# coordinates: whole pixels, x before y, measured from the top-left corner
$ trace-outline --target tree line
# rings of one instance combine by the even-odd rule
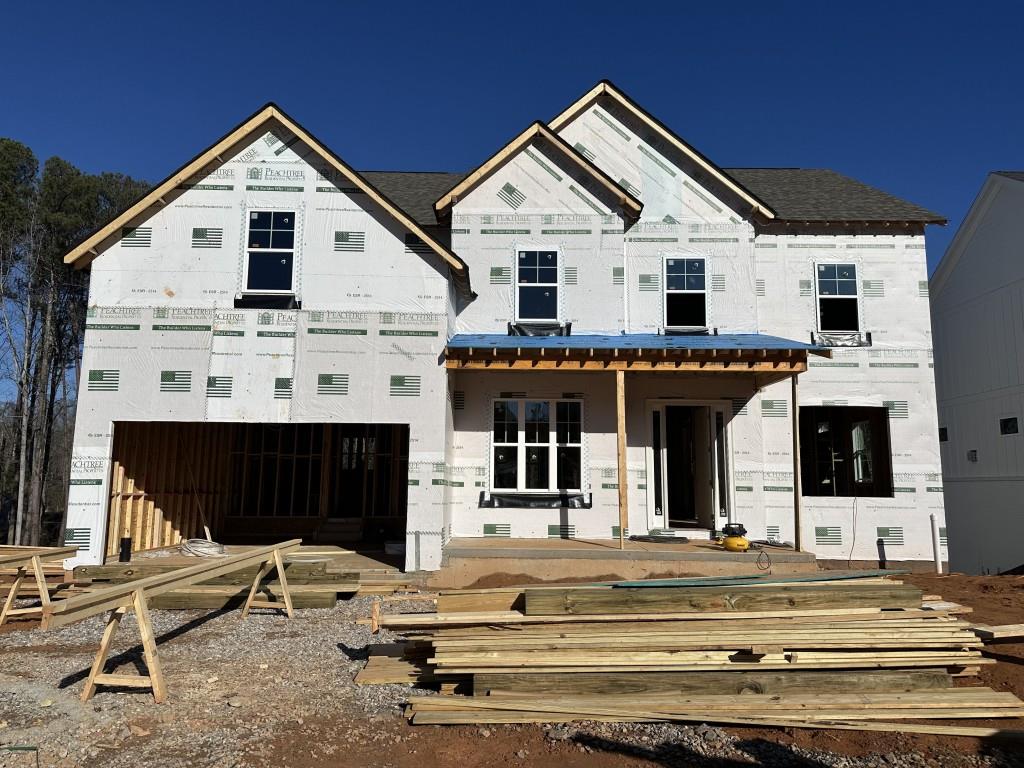
[[[63,264],[63,256],[82,239],[112,219],[149,189],[146,183],[118,173],[87,174],[57,156],[41,164],[29,147],[12,139],[0,138],[0,419],[0,540],[10,544],[36,545],[57,543],[65,526],[74,421],[88,294],[88,272]]]

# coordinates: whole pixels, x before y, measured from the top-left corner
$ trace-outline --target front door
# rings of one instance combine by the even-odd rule
[[[697,454],[695,437],[696,408],[691,406],[666,406],[664,410],[665,436],[665,463],[666,517],[668,527],[679,527],[694,526],[698,523],[696,499]]]
[[[653,475],[651,481],[654,510],[653,526],[672,528],[720,528],[719,518],[727,518],[729,505],[726,412],[724,406],[673,404],[658,404],[651,408],[651,455]]]

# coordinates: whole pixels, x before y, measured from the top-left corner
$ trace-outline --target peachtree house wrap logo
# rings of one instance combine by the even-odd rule
[[[99,330],[127,330],[138,331],[141,327],[142,309],[135,307],[89,307],[87,311],[86,329]]]
[[[102,485],[104,476],[106,472],[106,461],[101,458],[85,457],[87,458],[73,458],[71,464],[71,478],[69,482],[71,486],[80,486],[84,485],[95,486]]]
[[[165,323],[154,323],[151,328],[155,331],[212,331],[213,310],[208,308],[165,308],[153,309],[153,319],[172,321]]]
[[[260,312],[257,316],[257,324],[261,326],[291,326],[291,330],[257,330],[257,337],[279,337],[283,338],[295,336],[294,328],[297,322],[296,316],[294,312]]]

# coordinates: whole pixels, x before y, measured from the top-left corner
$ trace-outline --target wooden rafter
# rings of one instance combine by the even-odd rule
[[[64,262],[83,269],[103,250],[108,240],[120,232],[121,228],[134,224],[152,214],[150,208],[162,205],[175,190],[189,179],[201,173],[210,171],[224,162],[223,158],[229,158],[256,132],[275,125],[281,126],[302,141],[322,159],[398,221],[401,225],[421,239],[428,247],[445,261],[454,272],[468,281],[468,268],[462,260],[423,229],[415,220],[379,191],[277,106],[271,102],[240,124],[226,135],[169,176],[146,195],[81,242],[64,257]]]
[[[543,139],[571,164],[585,172],[617,199],[620,206],[632,220],[636,220],[639,216],[643,206],[641,202],[584,157],[542,123],[538,121],[533,123],[437,201],[433,206],[439,218],[447,214],[455,203],[466,195],[536,139]]]
[[[720,168],[674,133],[611,83],[606,80],[600,82],[548,123],[551,129],[558,132],[591,104],[603,96],[609,97],[651,129],[662,138],[689,158],[697,165],[720,183],[746,202],[756,211],[769,221],[777,217],[773,210],[730,177]]]

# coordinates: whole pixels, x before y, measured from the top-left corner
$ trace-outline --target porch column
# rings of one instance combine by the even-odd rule
[[[799,425],[798,374],[793,372],[791,380],[792,442],[793,472],[794,522],[794,547],[797,552],[802,551],[801,519],[801,491]]]
[[[628,521],[627,467],[626,454],[625,403],[624,371],[620,369],[615,371],[616,381],[617,450],[618,499],[620,532],[619,537],[619,548],[624,550],[624,534]]]

